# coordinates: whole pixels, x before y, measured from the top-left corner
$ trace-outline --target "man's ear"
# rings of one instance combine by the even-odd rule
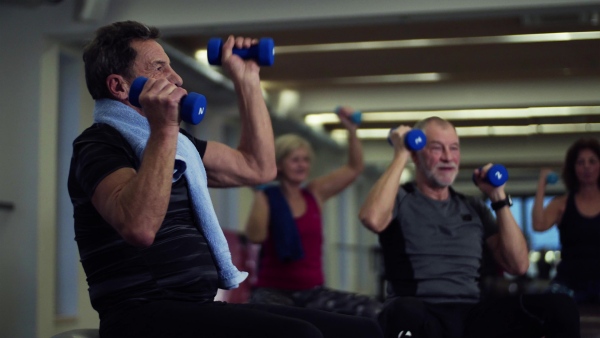
[[[410,152],[412,161],[416,164],[418,164],[418,156],[416,151],[412,151]]]
[[[129,83],[120,75],[112,74],[107,77],[106,82],[107,87],[112,96],[116,99],[120,101],[124,101],[128,100],[129,88]]]

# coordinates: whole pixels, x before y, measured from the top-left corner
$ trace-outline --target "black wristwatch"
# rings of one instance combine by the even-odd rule
[[[504,207],[505,206],[511,207],[513,204],[511,197],[509,194],[507,194],[505,199],[491,203],[491,208],[495,211],[496,211]]]

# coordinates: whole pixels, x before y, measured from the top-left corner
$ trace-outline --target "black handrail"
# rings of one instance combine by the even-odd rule
[[[13,210],[14,208],[14,204],[9,202],[4,202],[0,201],[0,209]]]

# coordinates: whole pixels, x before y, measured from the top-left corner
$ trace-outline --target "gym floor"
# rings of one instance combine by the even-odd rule
[[[543,292],[549,284],[549,280],[540,279],[528,280],[524,278],[511,280],[500,277],[489,277],[484,280],[483,286],[489,296],[495,296],[505,294],[511,294],[520,292],[527,293],[536,293]],[[581,329],[581,338],[600,338],[600,304],[579,305]]]
[[[583,338],[600,338],[600,305],[583,305],[579,307],[580,309],[581,336]]]

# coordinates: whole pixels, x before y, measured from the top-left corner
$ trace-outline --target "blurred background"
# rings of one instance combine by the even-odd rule
[[[581,136],[600,137],[600,0],[471,0],[369,1],[313,0],[290,2],[267,0],[244,1],[126,0],[0,0],[0,152],[0,310],[0,337],[45,337],[72,328],[98,326],[97,314],[91,307],[73,236],[72,209],[65,186],[72,140],[90,124],[93,104],[85,86],[81,50],[98,27],[115,21],[136,20],[162,29],[162,43],[187,90],[202,93],[208,100],[207,117],[199,126],[184,126],[197,137],[237,145],[240,128],[233,86],[219,67],[209,66],[206,61],[206,44],[210,37],[226,38],[229,34],[273,38],[275,45],[275,65],[261,68],[262,84],[276,135],[293,132],[308,138],[317,152],[313,173],[314,177],[346,162],[345,135],[333,112],[342,104],[363,112],[359,135],[363,143],[367,168],[359,180],[324,207],[327,284],[332,287],[382,297],[382,288],[376,236],[361,227],[356,214],[369,189],[391,160],[392,151],[386,140],[388,129],[436,114],[454,123],[461,138],[462,168],[454,188],[468,194],[479,194],[471,180],[472,170],[490,162],[506,165],[510,178],[506,188],[515,201],[512,211],[529,241],[531,268],[525,277],[507,276],[493,269],[483,286],[492,293],[540,292],[553,274],[561,253],[556,228],[540,234],[532,232],[530,212],[540,168],[550,168],[560,173],[567,147]],[[244,225],[252,195],[251,188],[210,191],[220,220],[242,265],[252,270],[251,251],[238,234]],[[561,181],[548,187],[548,198],[565,192]],[[243,287],[236,296],[223,294],[223,298],[243,301]],[[411,180],[414,169],[409,166],[401,181]]]

